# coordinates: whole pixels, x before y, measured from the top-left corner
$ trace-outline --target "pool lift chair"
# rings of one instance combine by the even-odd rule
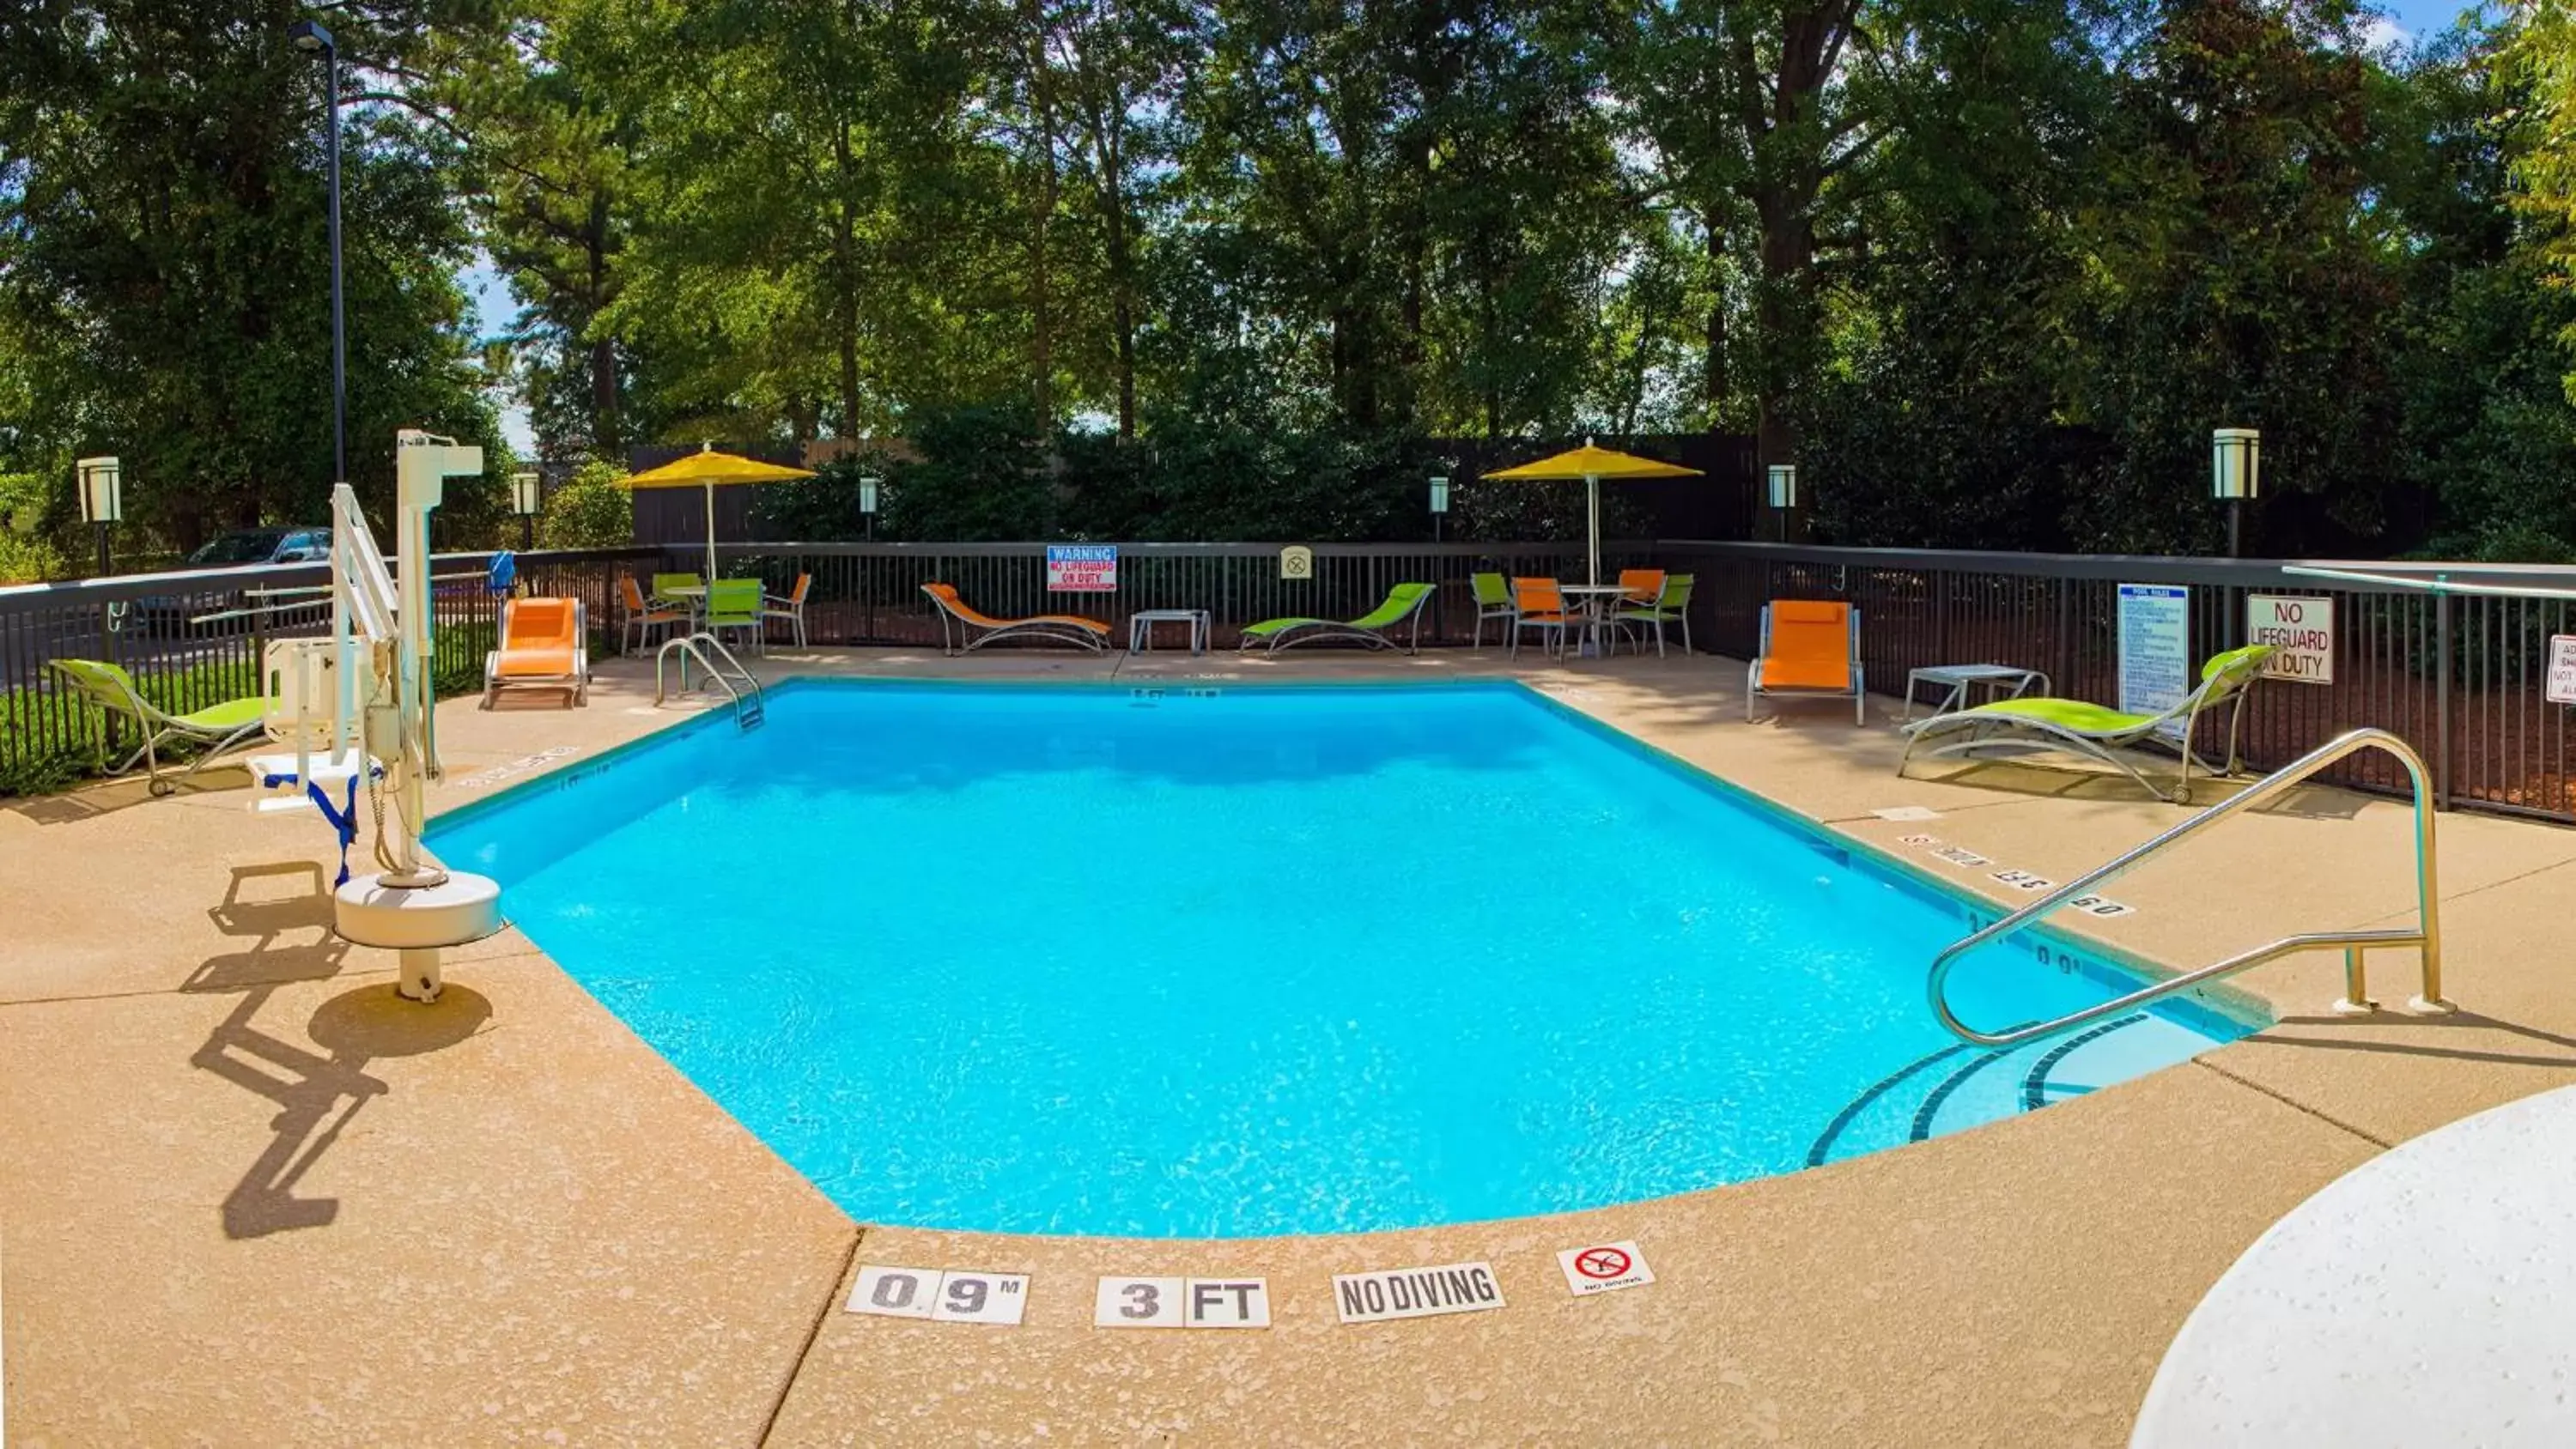
[[[263,658],[269,734],[292,749],[252,756],[246,763],[267,792],[251,804],[261,814],[317,810],[339,833],[344,862],[334,896],[334,931],[350,943],[393,950],[399,954],[398,995],[417,1002],[435,1002],[443,989],[441,951],[493,935],[503,927],[496,881],[445,869],[421,854],[418,835],[426,819],[425,784],[438,773],[434,694],[428,672],[434,627],[429,516],[442,502],[445,477],[482,473],[483,450],[407,428],[397,434],[396,572],[388,568],[349,484],[334,487],[329,637],[276,641]],[[373,803],[375,873],[350,877],[345,855],[356,834],[361,788]],[[251,612],[316,607],[319,599],[261,606]]]

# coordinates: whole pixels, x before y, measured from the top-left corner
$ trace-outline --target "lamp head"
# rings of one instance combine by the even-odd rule
[[[2213,430],[2212,497],[2223,500],[2251,500],[2259,495],[2260,453],[2260,435],[2257,429],[2231,427]]]
[[[114,456],[97,456],[76,460],[80,502],[84,521],[94,525],[121,523],[121,460]]]
[[[331,33],[318,23],[310,19],[296,21],[289,29],[288,37],[297,48],[310,54],[317,54],[333,50],[334,43]]]

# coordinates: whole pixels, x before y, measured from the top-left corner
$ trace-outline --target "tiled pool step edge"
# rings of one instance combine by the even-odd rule
[[[2034,1045],[2000,1051],[1982,1050],[1960,1041],[1930,1052],[1883,1078],[1845,1104],[1811,1144],[1804,1165],[1813,1168],[1905,1141],[1916,1142],[2000,1117],[1943,1127],[1942,1109],[1980,1075],[2014,1057],[2029,1061],[2012,1099],[2016,1105],[2002,1116],[2032,1111],[2092,1088],[2066,1087],[2053,1081],[2052,1074],[2081,1049],[2118,1031],[2151,1019],[2142,1011],[2117,1018],[2041,1047]],[[1887,1111],[1904,1124],[1900,1138],[1874,1142],[1837,1154],[1851,1128],[1875,1108]],[[1923,1093],[1908,1106],[1907,1094],[1919,1088]]]

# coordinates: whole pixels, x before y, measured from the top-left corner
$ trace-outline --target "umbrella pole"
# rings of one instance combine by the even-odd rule
[[[1588,583],[1595,586],[1599,585],[1600,553],[1599,492],[1597,475],[1587,475],[1588,511],[1588,535],[1589,543],[1588,564],[1589,572]]]
[[[715,514],[713,506],[713,482],[704,485],[707,565],[706,579],[710,586],[717,576],[717,564],[714,534],[715,530]]]

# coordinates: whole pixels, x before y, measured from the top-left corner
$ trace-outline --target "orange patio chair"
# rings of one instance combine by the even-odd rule
[[[1848,603],[1810,600],[1774,600],[1762,611],[1759,648],[1748,672],[1747,720],[1753,719],[1756,696],[1852,698],[1857,722],[1866,723],[1863,665],[1861,661],[1859,612]]]
[[[1007,619],[986,615],[964,603],[954,586],[934,582],[921,585],[941,613],[944,652],[954,655],[1006,640],[1055,643],[1097,651],[1104,651],[1112,634],[1109,624],[1071,615],[1049,615]]]
[[[1606,631],[1610,636],[1604,647],[1615,648],[1616,637],[1627,632],[1621,613],[1627,609],[1652,607],[1660,598],[1666,586],[1666,573],[1663,569],[1627,568],[1620,571],[1617,582],[1622,591],[1605,611],[1605,618],[1616,627]]]
[[[656,636],[667,636],[674,628],[687,625],[691,617],[687,611],[654,607],[633,576],[626,575],[619,578],[619,589],[621,652],[629,652],[656,641]]]
[[[1544,577],[1516,577],[1511,581],[1515,610],[1509,656],[1516,658],[1522,631],[1534,629],[1541,631],[1543,645],[1562,657],[1569,631],[1570,619],[1558,580]]]
[[[571,706],[585,706],[588,677],[585,610],[580,602],[569,598],[531,598],[505,600],[500,622],[499,647],[487,653],[484,708],[489,709],[504,688],[533,687],[563,689]]]

